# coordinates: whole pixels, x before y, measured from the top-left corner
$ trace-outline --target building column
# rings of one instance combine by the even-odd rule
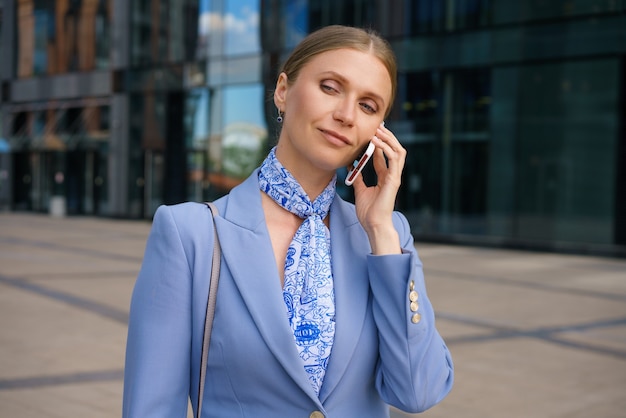
[[[110,142],[108,160],[108,189],[109,215],[117,217],[129,217],[129,204],[128,200],[129,190],[129,125],[129,96],[124,82],[125,74],[129,66],[130,58],[130,3],[126,0],[113,0],[113,9],[111,37],[111,69],[113,81],[112,85],[113,91],[111,103],[110,122]]]
[[[12,120],[7,105],[10,101],[11,82],[16,54],[16,48],[14,47],[15,37],[15,1],[0,1],[0,104],[0,143],[0,177],[0,210],[9,210],[12,204],[13,171],[12,164],[12,155],[10,151],[5,149],[6,145],[11,143],[9,140]]]
[[[129,212],[128,203],[129,149],[129,99],[127,94],[113,94],[111,102],[111,127],[110,131],[107,180],[109,185],[108,190],[109,215],[117,217],[127,217]]]

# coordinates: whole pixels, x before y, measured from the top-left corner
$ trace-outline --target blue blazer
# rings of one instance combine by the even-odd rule
[[[256,170],[246,181],[216,202],[220,212],[215,221],[223,253],[215,317],[209,352],[207,377],[203,403],[203,418],[253,417],[262,418],[323,416],[329,418],[380,418],[389,416],[388,404],[408,412],[420,412],[441,401],[450,390],[453,382],[453,367],[449,351],[436,329],[433,309],[426,292],[421,265],[406,218],[396,212],[393,219],[401,239],[403,255],[372,256],[367,236],[357,219],[354,206],[336,196],[330,210],[331,253],[336,305],[336,334],[324,382],[318,398],[309,382],[298,354],[288,322],[279,278],[262,207]],[[201,351],[213,246],[213,229],[210,211],[203,203],[186,203],[172,206],[162,206],[157,210],[132,298],[128,334],[124,383],[123,417],[186,417],[189,397],[194,411],[197,406]],[[417,293],[417,312],[408,297],[412,290]]]

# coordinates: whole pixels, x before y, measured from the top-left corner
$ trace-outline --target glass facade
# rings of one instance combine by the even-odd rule
[[[89,213],[106,213],[107,197],[106,183],[108,144],[108,121],[109,105],[95,105],[80,107],[43,108],[38,110],[26,110],[18,113],[13,119],[13,131],[10,137],[15,158],[13,182],[14,197],[13,202],[16,209],[23,209],[48,211],[51,196],[62,195],[66,197],[68,214]],[[63,106],[68,104],[57,104]]]
[[[71,71],[85,71],[108,68],[109,64],[111,15],[111,0],[58,0],[54,1],[40,0],[21,0],[16,3],[18,38],[17,77],[24,78],[45,75],[59,74]]]
[[[5,75],[11,78],[3,80],[2,92],[4,100],[0,112],[4,125],[3,133],[9,144],[12,156],[11,173],[11,207],[17,210],[49,211],[54,198],[62,196],[64,212],[71,214],[108,214],[108,170],[110,115],[110,98],[99,92],[107,76],[91,77],[88,72],[98,73],[110,68],[110,36],[112,0],[52,1],[22,0],[14,2],[5,2],[4,12],[16,15],[11,28],[13,34],[3,31],[6,41],[0,40],[3,49],[12,51],[3,67]],[[81,74],[71,78],[71,73]]]
[[[528,0],[512,2],[481,0],[425,0],[384,2],[375,0],[129,0],[19,0],[0,13],[15,12],[15,36],[0,42],[0,49],[16,44],[9,100],[0,103],[13,158],[13,209],[46,210],[51,195],[64,194],[69,212],[150,219],[159,204],[214,199],[238,184],[257,166],[276,139],[275,111],[271,96],[280,63],[304,35],[324,25],[339,24],[373,27],[389,39],[399,60],[398,96],[387,123],[409,152],[397,205],[409,218],[417,239],[518,246],[626,255],[626,0]],[[351,190],[341,187],[339,191],[349,199]]]
[[[498,152],[514,166],[513,177],[497,176],[503,171],[494,165],[492,177],[498,184],[491,194],[494,207],[511,207],[517,216],[505,226],[499,225],[492,231],[529,240],[564,242],[586,242],[602,244],[612,244],[616,218],[615,196],[618,161],[615,157],[618,143],[619,113],[606,111],[611,108],[617,110],[620,98],[618,92],[620,65],[619,60],[608,58],[598,60],[534,64],[517,70],[515,75],[503,69],[496,73],[504,84],[513,75],[522,87],[517,96],[517,128],[515,141],[510,144],[500,143]]]

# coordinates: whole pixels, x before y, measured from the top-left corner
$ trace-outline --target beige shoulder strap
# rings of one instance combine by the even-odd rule
[[[205,384],[209,345],[214,316],[219,278],[221,258],[221,250],[214,218],[219,215],[218,208],[211,202],[205,202],[212,214],[214,234],[214,242],[210,282],[207,305],[203,341],[200,376],[198,399],[198,405],[196,418],[200,418]]]

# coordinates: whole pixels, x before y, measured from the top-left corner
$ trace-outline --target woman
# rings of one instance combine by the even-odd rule
[[[260,167],[246,181],[215,202],[221,214],[215,219],[223,255],[203,405],[203,417],[280,417],[377,418],[389,416],[388,404],[408,412],[420,412],[439,402],[452,389],[453,369],[450,354],[435,327],[433,310],[426,293],[421,266],[405,216],[393,211],[406,153],[396,138],[382,123],[394,99],[396,84],[396,63],[388,44],[375,34],[354,27],[330,26],[309,35],[297,46],[282,68],[273,96],[282,127],[277,144]],[[213,239],[211,215],[205,205],[194,203],[158,208],[132,299],[127,348],[124,395],[124,417],[185,417],[189,397],[195,411]],[[355,206],[342,200],[335,192],[336,170],[349,165],[371,140],[376,148],[373,159],[378,184],[368,187],[359,176],[354,183]]]

